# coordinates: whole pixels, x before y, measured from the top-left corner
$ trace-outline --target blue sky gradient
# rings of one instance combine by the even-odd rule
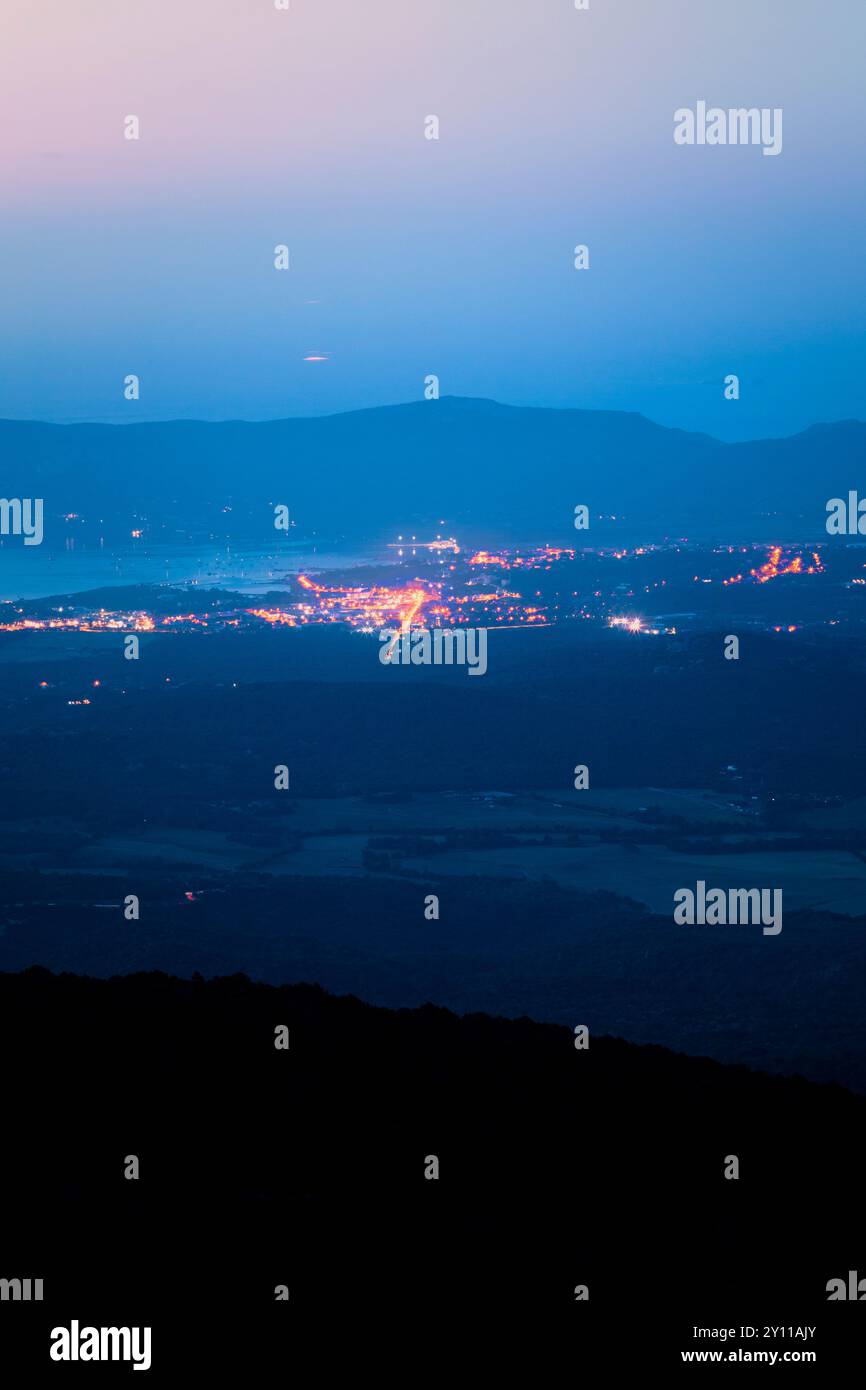
[[[267,0],[161,0],[137,7],[96,0],[50,9],[10,0],[3,39],[0,272],[4,327],[0,349],[0,416],[60,421],[261,418],[324,413],[421,398],[426,375],[439,375],[442,393],[491,397],[507,403],[641,411],[657,421],[735,439],[794,432],[816,421],[864,417],[864,190],[866,5],[860,0],[592,0],[584,13],[569,0],[293,0],[287,14]],[[717,106],[782,107],[784,146],[776,159],[753,147],[677,147],[672,112],[700,99]],[[741,377],[741,400],[724,401],[722,380],[730,372]],[[141,400],[124,401],[123,378],[134,371],[141,378]],[[123,140],[123,118],[133,112],[142,122],[139,142]],[[292,270],[273,270],[273,247],[290,246]],[[572,269],[576,243],[590,246],[590,271]],[[423,138],[427,115],[440,117],[440,140]]]

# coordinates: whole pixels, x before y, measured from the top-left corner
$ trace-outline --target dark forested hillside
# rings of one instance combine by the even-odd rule
[[[640,1332],[665,1308],[664,1341],[690,1345],[691,1327],[724,1310],[727,1319],[826,1326],[833,1313],[833,1352],[859,1308],[827,1303],[826,1282],[862,1260],[866,1102],[836,1088],[778,1079],[594,1036],[579,1050],[569,1029],[426,1008],[388,1012],[305,985],[274,988],[236,976],[208,982],[150,974],[102,981],[32,970],[0,977],[0,1046],[6,1059],[3,1111],[16,1122],[1,1151],[4,1191],[15,1194],[3,1220],[4,1273],[20,1269],[45,1281],[45,1303],[3,1307],[8,1344],[26,1351],[44,1321],[77,1315],[98,1323],[124,1314],[153,1324],[155,1356],[174,1371],[203,1362],[209,1333],[219,1326],[221,1355],[229,1357],[254,1341],[260,1353],[292,1356],[313,1328],[344,1327],[359,1316],[399,1328],[415,1314],[452,1336],[454,1314],[514,1319],[515,1340],[531,1341],[542,1317],[587,1349],[629,1325],[618,1359],[640,1354]],[[739,1179],[723,1177],[732,1155],[739,1159]],[[123,1177],[131,1156],[139,1160],[138,1178]],[[288,1028],[288,1048],[274,1047],[280,1027]],[[280,1284],[288,1287],[288,1304],[274,1299]]]

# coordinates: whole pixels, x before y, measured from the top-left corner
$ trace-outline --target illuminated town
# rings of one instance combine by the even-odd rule
[[[286,574],[264,600],[246,600],[238,593],[164,585],[141,591],[155,600],[144,607],[88,607],[85,594],[69,601],[8,602],[0,605],[0,631],[152,632],[300,627],[336,623],[364,633],[396,628],[478,626],[489,628],[549,627],[565,623],[592,623],[638,635],[676,634],[683,622],[708,606],[708,588],[721,593],[735,586],[759,588],[775,581],[803,583],[828,572],[819,550],[769,545],[698,547],[684,541],[626,549],[573,549],[549,546],[463,550],[454,537],[425,541],[394,541],[395,560],[387,564],[307,574]],[[864,585],[862,554],[849,550],[842,586]],[[798,623],[767,621],[767,630],[793,632]]]

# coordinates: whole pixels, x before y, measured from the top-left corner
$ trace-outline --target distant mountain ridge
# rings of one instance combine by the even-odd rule
[[[592,532],[574,533],[574,505],[586,502],[593,518],[616,517],[620,534],[650,539],[687,533],[709,537],[786,535],[816,539],[823,533],[827,500],[858,486],[866,459],[866,423],[855,420],[818,424],[792,437],[727,444],[705,435],[666,428],[637,413],[517,407],[468,398],[446,397],[434,402],[416,402],[328,416],[259,422],[172,422],[116,425],[0,421],[3,495],[45,497],[46,540],[52,540],[51,518],[74,512],[109,532],[127,533],[136,519],[201,535],[217,528],[272,538],[273,504],[284,502],[302,531],[367,540],[407,529],[473,528],[477,533],[567,543],[570,538],[591,544]]]

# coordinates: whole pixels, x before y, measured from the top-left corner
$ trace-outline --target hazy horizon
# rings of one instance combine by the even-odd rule
[[[295,0],[288,11],[224,0],[109,7],[97,0],[50,12],[13,0],[6,6],[0,121],[17,135],[0,152],[4,208],[0,278],[7,332],[0,358],[0,416],[65,422],[318,416],[422,397],[427,376],[438,375],[441,394],[507,399],[517,405],[638,411],[661,423],[730,441],[791,435],[815,421],[863,417],[864,195],[862,181],[866,104],[859,59],[866,33],[866,8],[844,0],[817,14],[811,0],[732,0],[720,13],[683,0],[596,0],[583,12],[568,0],[407,7],[395,0],[316,6]],[[674,143],[674,111],[703,99],[724,106],[783,110],[784,146],[774,159],[755,147],[685,148]],[[724,377],[740,376],[740,399],[724,399]],[[140,399],[124,400],[126,375],[140,377]],[[574,269],[575,246],[589,247],[589,271]],[[274,268],[276,246],[289,247],[289,271]],[[123,138],[129,115],[140,120],[139,140]],[[439,140],[424,138],[432,114],[440,121]]]
[[[549,1329],[561,1326],[579,1373],[716,1361],[843,1363],[837,1299],[864,1301],[866,870],[866,353],[865,0],[437,0],[5,1],[0,26],[0,299],[0,709],[0,1042],[10,1058],[0,1186],[15,1197],[3,1237],[0,1365],[71,1361],[124,1361],[184,1383],[233,1364],[294,1372],[308,1343],[319,1380],[338,1340],[390,1390],[443,1331],[473,1323],[479,1357],[525,1348],[541,1368]]]
[[[15,424],[65,427],[159,425],[196,425],[276,424],[298,420],[318,420],[412,407],[425,408],[434,407],[438,403],[408,399],[387,401],[349,408],[279,415],[206,417],[202,416],[169,416],[151,419],[131,418],[46,419],[35,416],[0,415],[0,424]],[[723,444],[757,442],[793,438],[815,428],[844,426],[852,424],[866,425],[866,409],[862,416],[814,419],[794,429],[776,434],[747,436],[742,439],[727,439],[697,425],[686,427],[661,421],[643,410],[585,405],[551,405],[504,401],[491,397],[465,396],[452,393],[440,396],[438,404],[456,401],[469,405],[493,406],[505,410],[538,411],[561,413],[606,414],[639,416],[652,425],[662,429],[704,436]]]

